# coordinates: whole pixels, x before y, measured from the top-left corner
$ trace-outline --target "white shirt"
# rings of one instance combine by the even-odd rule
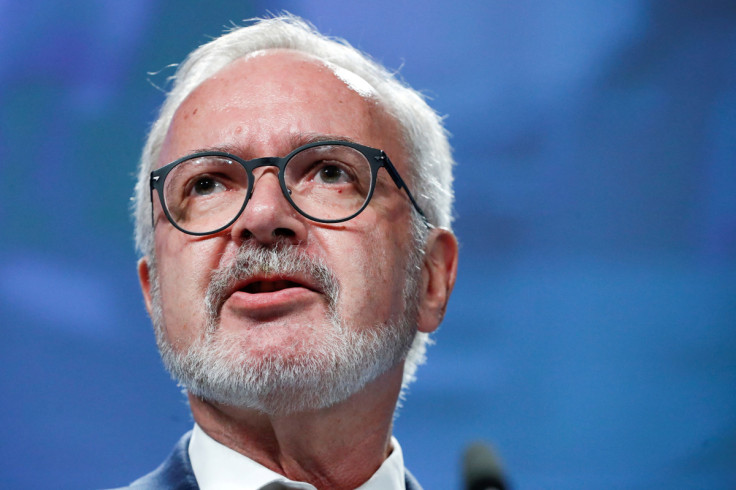
[[[293,481],[263,466],[249,458],[219,443],[206,434],[196,423],[189,444],[188,450],[194,475],[201,490],[264,490],[265,485],[274,484],[269,488],[277,488],[307,490],[317,490],[312,484]],[[370,479],[355,490],[405,490],[405,480],[403,454],[397,440],[392,436],[392,452]]]

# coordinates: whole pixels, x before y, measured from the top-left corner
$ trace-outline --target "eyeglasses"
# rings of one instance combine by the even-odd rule
[[[254,178],[253,171],[258,167],[273,166],[278,168],[278,177],[284,197],[300,214],[313,221],[323,223],[336,223],[350,220],[362,212],[368,204],[374,192],[378,170],[384,167],[399,190],[403,189],[424,222],[428,221],[396,169],[384,151],[346,141],[325,141],[307,144],[296,149],[284,157],[269,157],[245,160],[231,154],[217,151],[196,153],[179,159],[152,172],[150,180],[151,200],[155,188],[167,218],[178,230],[191,235],[210,235],[226,229],[241,215],[253,193]]]

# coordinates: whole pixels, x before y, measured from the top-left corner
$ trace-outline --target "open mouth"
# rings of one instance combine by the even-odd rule
[[[250,283],[239,289],[239,290],[250,294],[269,293],[291,288],[305,288],[305,285],[289,280],[258,280]]]
[[[254,276],[243,278],[231,286],[218,303],[218,311],[228,303],[231,310],[251,315],[255,315],[262,319],[271,315],[279,315],[287,311],[292,311],[296,308],[308,307],[319,300],[325,294],[319,281],[306,275],[296,274],[283,275],[277,274],[268,275],[264,274],[259,274]]]

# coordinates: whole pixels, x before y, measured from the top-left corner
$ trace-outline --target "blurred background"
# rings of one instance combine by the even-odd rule
[[[0,486],[4,488],[100,488],[125,484],[157,466],[192,422],[185,400],[161,366],[138,287],[128,207],[140,148],[164,95],[157,89],[187,53],[235,21],[285,9],[309,19],[323,32],[345,38],[401,74],[446,118],[456,156],[456,231],[462,244],[459,280],[445,320],[395,425],[409,467],[428,490],[460,488],[460,454],[467,443],[479,439],[494,445],[515,489],[569,489],[736,488],[736,4],[731,0],[467,1],[195,1],[151,0],[102,1],[0,0],[0,416]]]

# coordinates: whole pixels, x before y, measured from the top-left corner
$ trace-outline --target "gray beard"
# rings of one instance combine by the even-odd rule
[[[364,386],[405,359],[416,335],[417,295],[421,256],[412,254],[407,265],[407,283],[404,288],[405,308],[400,318],[393,322],[377,324],[369,328],[347,325],[339,315],[339,284],[335,276],[324,263],[309,256],[294,246],[281,243],[273,247],[265,248],[246,243],[241,247],[232,263],[223,265],[214,272],[205,299],[206,324],[202,334],[185,351],[177,352],[166,337],[155,261],[151,260],[150,269],[153,324],[163,363],[174,379],[192,394],[206,400],[237,407],[253,409],[275,415],[326,408],[344,400],[361,390]],[[252,352],[244,338],[218,330],[222,305],[234,283],[244,278],[263,273],[279,275],[302,274],[310,277],[319,284],[327,299],[328,319],[322,324],[302,324],[291,345],[267,352]]]

